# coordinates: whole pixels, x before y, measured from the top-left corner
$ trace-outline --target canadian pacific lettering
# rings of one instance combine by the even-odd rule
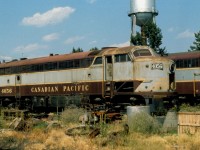
[[[60,92],[58,93],[63,92],[82,92],[89,91],[89,85],[72,85],[68,86],[66,85],[59,88],[58,86],[53,86],[37,87],[32,87],[31,90],[32,93],[55,93]]]
[[[32,93],[55,93],[59,91],[58,88],[58,86],[51,86],[47,87],[32,87],[31,90]]]
[[[63,86],[63,92],[80,92],[89,91],[89,85],[75,85],[71,86]]]

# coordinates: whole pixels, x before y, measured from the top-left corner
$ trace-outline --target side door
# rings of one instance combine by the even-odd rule
[[[20,99],[21,97],[21,89],[20,91],[21,83],[21,75],[16,75],[15,78],[15,90],[16,92],[15,97],[16,99]]]
[[[112,83],[113,79],[113,61],[112,56],[105,56],[104,63],[104,80],[103,84],[104,88],[104,96],[107,98],[112,98],[113,94],[113,81]]]
[[[193,73],[193,93],[194,97],[198,96],[200,92],[200,82],[199,84],[200,77],[200,73]]]

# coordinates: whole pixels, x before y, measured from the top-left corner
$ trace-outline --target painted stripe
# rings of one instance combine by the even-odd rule
[[[181,81],[176,81],[176,83],[180,83],[189,82],[194,82],[194,80],[179,80]],[[195,78],[195,82],[200,82],[200,80],[196,80]]]
[[[77,68],[71,69],[59,70],[45,71],[31,72],[25,73],[27,72],[23,73],[15,73],[11,74],[1,75],[2,76],[6,77],[4,76],[10,76],[23,75],[32,74],[45,73],[58,72],[64,72],[76,70],[90,70],[90,68],[86,67],[88,68]]]
[[[11,86],[11,84],[3,86],[0,86],[0,87],[4,87],[17,86],[25,86],[40,85],[45,85],[56,84],[54,85],[59,84],[76,84],[77,82],[77,84],[81,83],[79,84],[83,83],[87,83],[102,82],[106,82],[108,81],[98,80],[94,80],[90,81],[92,80],[85,81],[87,80],[83,81],[71,82],[55,82],[57,83],[53,82],[52,83],[50,82],[46,83],[42,83],[30,84],[16,84],[18,85],[12,84]],[[111,81],[114,82],[144,82],[140,80],[114,80],[116,81]]]
[[[199,70],[199,67],[196,67],[192,68],[176,68],[176,70],[181,70],[179,71],[186,70],[195,70],[195,69]]]

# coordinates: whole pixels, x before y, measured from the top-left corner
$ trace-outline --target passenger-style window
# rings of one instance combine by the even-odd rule
[[[11,68],[9,67],[7,68],[5,68],[5,74],[10,74],[11,72]]]
[[[186,68],[195,67],[199,67],[199,59],[195,58],[196,59],[184,59],[176,60],[176,67],[179,68]]]
[[[44,64],[45,71],[46,70],[56,70],[57,68],[57,62],[51,62]]]
[[[5,69],[4,68],[0,68],[0,75],[6,74],[5,73]]]
[[[94,65],[102,64],[102,57],[97,57],[95,60]]]
[[[124,62],[131,61],[129,55],[127,54],[117,54],[119,55],[115,55],[115,62]]]
[[[43,71],[44,69],[44,68],[43,64],[36,64],[38,65],[33,65],[33,70],[31,71]]]
[[[133,52],[133,53],[135,57],[144,56],[151,56],[152,55],[148,49],[140,49]]]
[[[73,64],[74,68],[79,68],[80,66],[80,60],[74,60],[74,66]]]
[[[199,59],[195,58],[197,59],[192,59],[192,67],[199,67]]]
[[[73,61],[61,61],[63,62],[59,62],[59,69],[72,68],[73,68]]]

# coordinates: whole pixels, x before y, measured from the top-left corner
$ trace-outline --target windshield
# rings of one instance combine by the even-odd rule
[[[133,54],[135,57],[144,56],[152,56],[151,52],[147,49],[141,49],[134,51]]]

